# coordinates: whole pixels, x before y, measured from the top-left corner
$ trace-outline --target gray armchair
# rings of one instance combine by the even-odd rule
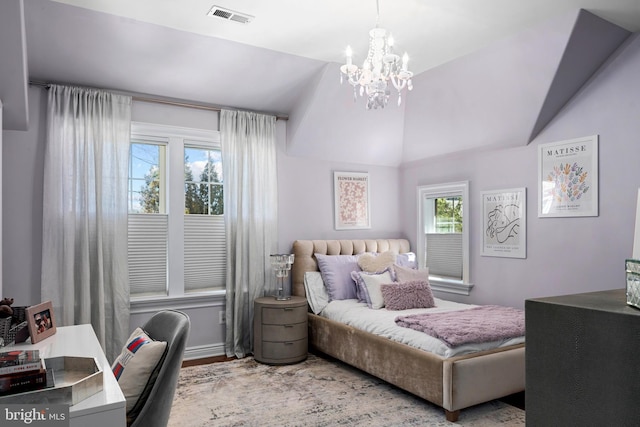
[[[157,313],[141,327],[149,336],[155,340],[168,342],[166,352],[145,387],[137,403],[127,414],[127,426],[132,427],[159,427],[167,425],[176,388],[190,326],[190,318],[184,313],[173,310],[165,310]]]

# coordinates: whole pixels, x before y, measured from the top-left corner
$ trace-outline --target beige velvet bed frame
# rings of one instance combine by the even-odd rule
[[[447,421],[457,421],[461,409],[523,391],[525,387],[525,353],[524,344],[449,358],[445,358],[327,319],[309,312],[309,343],[312,348],[331,356],[444,408]],[[314,253],[333,255],[348,255],[366,252],[378,252],[393,251],[397,253],[410,252],[409,240],[399,239],[379,239],[375,240],[298,240],[293,243],[294,263],[292,269],[293,295],[305,296],[304,273],[308,271],[319,271]]]

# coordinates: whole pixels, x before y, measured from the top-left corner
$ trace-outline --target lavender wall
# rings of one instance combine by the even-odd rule
[[[288,252],[294,240],[301,239],[337,239],[402,237],[400,221],[399,174],[398,167],[389,167],[324,161],[313,158],[289,156],[286,151],[286,138],[284,134],[284,123],[279,122],[278,132],[279,142],[278,162],[279,236],[279,251]],[[333,171],[368,172],[370,180],[371,230],[345,230],[335,231],[334,226],[334,210]]]
[[[3,251],[3,296],[14,298],[16,305],[30,305],[40,302],[40,288],[42,237],[42,211],[44,152],[46,113],[46,95],[41,89],[31,87],[28,92],[29,96],[29,129],[25,131],[3,131],[2,164],[2,206],[3,212],[2,219],[3,235],[2,239]]]
[[[415,242],[417,223],[415,186],[461,180],[470,180],[470,200],[468,212],[470,216],[471,280],[475,285],[469,297],[455,297],[462,301],[474,303],[495,303],[522,307],[526,298],[619,288],[624,287],[624,261],[632,252],[635,212],[640,176],[637,170],[640,148],[637,140],[640,130],[638,115],[640,104],[640,36],[635,33],[578,93],[532,143],[525,147],[462,153],[404,165],[401,169],[400,183],[403,231]],[[579,218],[537,218],[537,149],[539,144],[575,138],[599,134],[599,216]],[[513,187],[527,187],[527,259],[480,257],[481,227],[479,191]],[[408,121],[406,126],[414,126],[409,132],[419,130],[421,123]],[[491,109],[495,100],[488,97],[484,108]],[[442,75],[442,84],[452,84]]]

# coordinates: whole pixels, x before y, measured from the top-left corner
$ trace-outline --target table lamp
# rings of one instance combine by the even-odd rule
[[[270,256],[272,268],[273,268],[277,281],[276,300],[287,300],[291,299],[291,290],[289,285],[285,282],[294,261],[294,254],[271,254]]]

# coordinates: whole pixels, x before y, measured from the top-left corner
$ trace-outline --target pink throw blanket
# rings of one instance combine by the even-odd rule
[[[423,332],[442,340],[450,347],[454,347],[469,343],[478,343],[495,341],[523,336],[525,331],[524,311],[510,307],[494,306],[480,306],[469,309],[440,313],[429,313],[396,317],[395,322],[400,326]]]

